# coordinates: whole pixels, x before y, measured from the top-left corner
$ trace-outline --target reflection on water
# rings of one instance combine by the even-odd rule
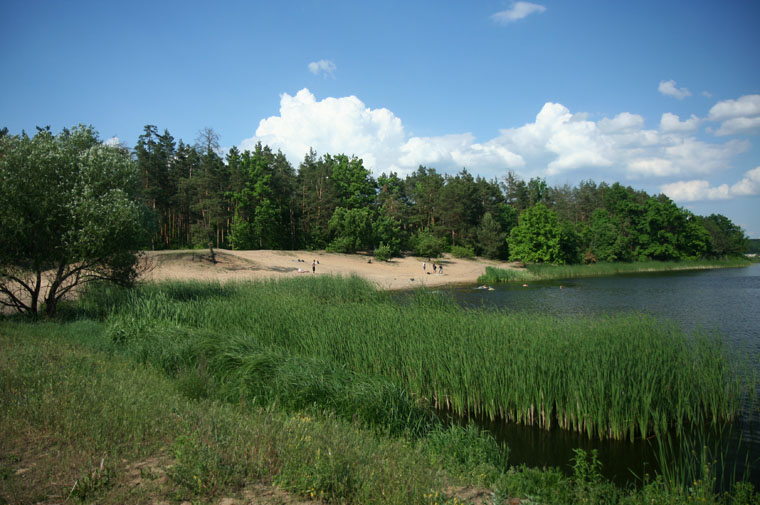
[[[740,356],[748,357],[760,376],[760,263],[744,268],[623,275],[611,277],[530,283],[527,287],[517,284],[495,285],[493,291],[465,288],[452,289],[451,293],[461,306],[477,308],[548,313],[560,316],[613,314],[623,312],[641,312],[678,322],[686,332],[702,331],[719,332]],[[656,468],[655,447],[648,441],[622,442],[590,440],[582,435],[557,429],[550,432],[539,429],[480,420],[479,424],[510,446],[510,464],[525,463],[532,466],[555,466],[568,470],[573,448],[597,449],[604,466],[604,474],[618,482],[630,481],[631,471],[640,476]],[[740,474],[749,466],[752,481],[760,484],[760,415],[755,410],[746,412],[731,430],[730,441],[732,446],[741,445],[740,455],[732,449],[727,468]]]

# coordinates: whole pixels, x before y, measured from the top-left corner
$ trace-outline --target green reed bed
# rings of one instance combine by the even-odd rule
[[[628,263],[621,262],[609,263],[562,265],[534,264],[528,265],[524,268],[508,269],[501,269],[493,267],[486,267],[486,273],[477,280],[480,283],[520,282],[609,276],[614,275],[633,273],[661,272],[702,269],[743,267],[752,264],[745,258],[730,258],[728,259],[712,260],[666,261],[647,261]]]
[[[556,426],[604,438],[633,439],[687,424],[717,423],[735,417],[742,392],[740,377],[723,342],[714,335],[685,336],[679,328],[639,315],[563,319],[533,314],[513,314],[461,310],[444,296],[424,292],[416,293],[408,304],[399,304],[361,280],[324,277],[244,284],[217,284],[181,283],[146,285],[123,296],[108,320],[109,335],[123,351],[173,370],[202,367],[207,375],[238,396],[268,394],[253,383],[271,372],[272,363],[289,363],[292,370],[311,370],[309,383],[363,383],[356,392],[344,386],[330,393],[329,386],[307,398],[349,412],[359,409],[362,388],[372,390],[374,379],[392,383],[382,401],[405,396],[461,414],[477,414],[545,428]],[[304,379],[290,378],[294,385],[279,401],[285,403],[304,388]],[[255,358],[263,352],[282,356],[281,360]],[[414,407],[396,407],[402,416],[413,415]],[[86,303],[110,298],[93,293]]]

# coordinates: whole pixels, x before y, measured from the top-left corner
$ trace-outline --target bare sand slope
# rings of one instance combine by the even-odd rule
[[[482,259],[470,260],[454,258],[447,256],[432,261],[444,266],[443,274],[433,274],[431,261],[424,272],[422,266],[423,259],[414,257],[395,258],[388,262],[370,261],[371,256],[359,254],[352,255],[322,252],[257,250],[247,251],[215,250],[217,263],[211,263],[209,250],[181,251],[160,251],[145,253],[153,268],[142,277],[146,280],[216,280],[221,281],[308,276],[312,275],[312,261],[317,260],[316,275],[358,275],[375,283],[379,288],[394,290],[425,286],[429,287],[462,284],[475,284],[478,277],[484,273],[486,265],[502,268],[512,268],[513,264]]]

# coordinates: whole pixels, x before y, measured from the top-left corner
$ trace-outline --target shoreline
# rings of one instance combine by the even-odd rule
[[[704,260],[662,261],[651,261],[622,263],[600,263],[589,265],[576,264],[570,265],[530,265],[524,268],[501,269],[488,267],[485,274],[478,279],[478,283],[499,283],[533,281],[566,280],[579,278],[606,277],[620,275],[673,272],[695,270],[704,270],[724,268],[738,268],[750,266],[754,262],[744,259]]]

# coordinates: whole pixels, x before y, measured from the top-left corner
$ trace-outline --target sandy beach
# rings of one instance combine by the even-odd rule
[[[150,251],[145,254],[150,269],[140,279],[150,281],[171,280],[247,280],[318,275],[358,275],[373,282],[381,289],[394,290],[447,285],[474,285],[487,266],[503,268],[514,268],[511,263],[480,259],[457,259],[446,255],[429,263],[424,259],[411,256],[395,258],[388,262],[375,261],[370,255],[357,254],[353,255],[310,251],[289,251],[259,250],[247,251],[215,250],[216,264],[211,261],[209,250],[166,251]],[[433,273],[433,263],[443,265],[443,274]],[[315,259],[318,263],[312,275],[312,263]],[[423,260],[427,268],[423,271]]]

